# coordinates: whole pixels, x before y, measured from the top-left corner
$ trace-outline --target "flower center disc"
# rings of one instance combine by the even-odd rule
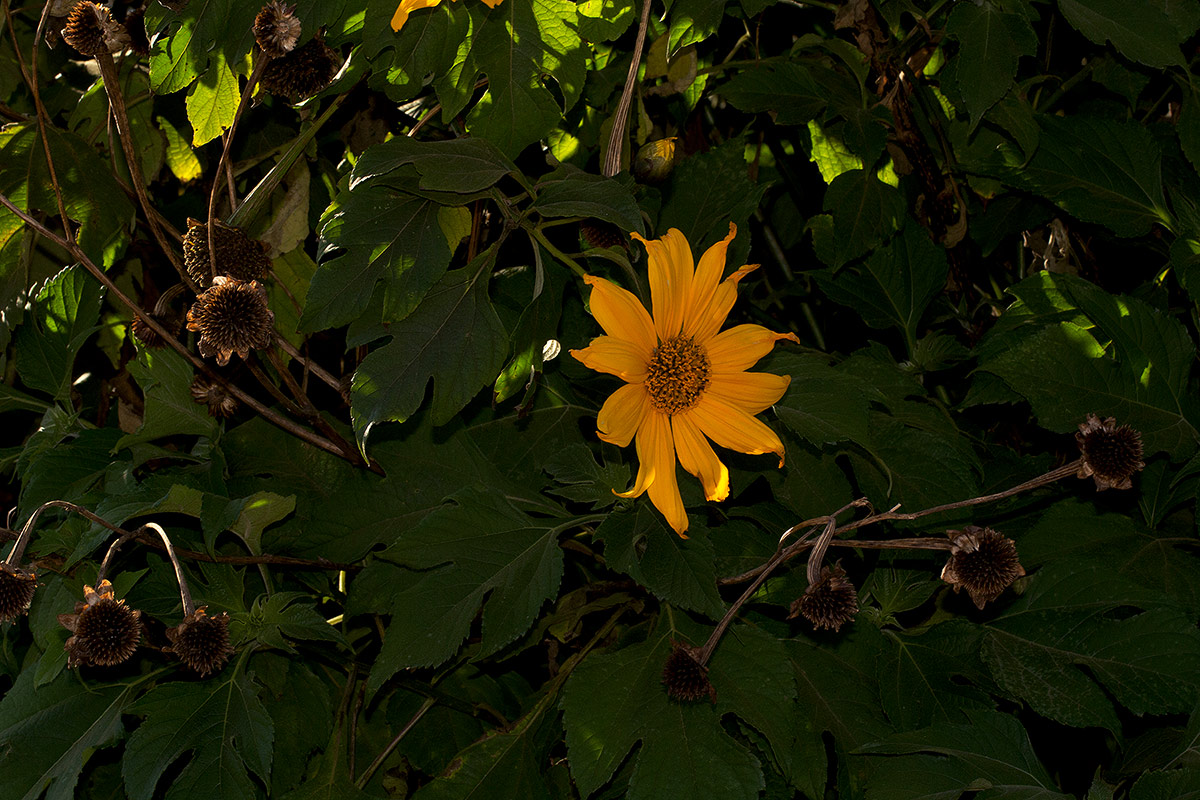
[[[654,351],[650,360],[645,384],[652,406],[657,410],[671,416],[694,407],[710,380],[711,366],[704,349],[695,343],[691,337],[680,336],[661,343]]]

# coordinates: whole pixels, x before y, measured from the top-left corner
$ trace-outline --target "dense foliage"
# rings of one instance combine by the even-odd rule
[[[636,798],[1173,798],[1200,794],[1200,558],[1197,548],[1200,415],[1194,366],[1200,313],[1200,94],[1194,75],[1200,0],[668,0],[466,0],[444,4],[390,0],[297,0],[295,8],[238,0],[89,3],[0,1],[0,334],[8,541],[31,534],[0,570],[0,796],[7,798]],[[571,357],[597,337],[596,276],[651,303],[647,245],[677,229],[697,258],[731,231],[724,274],[748,263],[729,322],[791,334],[752,369],[791,378],[786,393],[759,416],[786,447],[785,465],[753,443],[717,453],[730,470],[727,500],[678,469],[688,537],[675,535],[659,494],[626,497],[650,445],[601,442],[596,414],[622,382]],[[187,597],[156,525],[173,544]]]

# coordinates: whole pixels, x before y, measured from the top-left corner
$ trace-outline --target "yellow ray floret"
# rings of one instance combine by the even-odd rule
[[[441,0],[402,0],[395,12],[391,21],[391,28],[396,32],[400,31],[413,11],[434,7],[440,4]],[[495,8],[503,0],[481,0],[490,8]]]
[[[735,301],[737,283],[757,265],[743,266],[722,280],[727,249],[737,232],[731,223],[728,236],[708,249],[696,265],[687,239],[675,228],[656,241],[632,235],[648,249],[652,315],[631,293],[602,278],[587,276],[584,281],[593,288],[589,306],[605,334],[594,339],[587,348],[570,352],[587,367],[619,377],[626,382],[605,401],[597,420],[599,439],[623,447],[634,441],[640,466],[633,487],[618,496],[633,498],[645,493],[681,537],[689,526],[676,478],[676,462],[699,479],[708,500],[721,501],[729,497],[729,473],[709,442],[746,454],[775,453],[783,466],[784,447],[777,434],[754,416],[777,402],[787,389],[790,377],[746,371],[783,339],[798,341],[793,333],[778,334],[758,325],[740,325],[720,332]]]

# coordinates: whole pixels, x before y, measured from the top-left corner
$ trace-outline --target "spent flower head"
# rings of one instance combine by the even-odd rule
[[[689,524],[676,479],[676,461],[701,481],[707,500],[722,501],[730,494],[729,473],[708,442],[746,454],[774,453],[783,466],[784,446],[776,433],[754,416],[779,401],[790,383],[789,376],[746,372],[781,339],[798,340],[793,333],[777,334],[760,325],[744,324],[720,331],[736,299],[736,284],[758,265],[742,266],[723,280],[726,250],[737,232],[731,223],[728,235],[704,253],[696,266],[688,242],[679,230],[672,229],[658,241],[632,235],[648,248],[652,316],[631,293],[602,278],[586,275],[585,282],[591,286],[590,309],[605,333],[571,355],[592,369],[614,375],[627,382],[604,402],[596,421],[600,440],[625,448],[635,437],[640,469],[633,487],[618,496],[632,498],[648,492],[651,501],[679,536],[685,533]]]
[[[965,589],[979,610],[1000,596],[1009,585],[1026,573],[1019,561],[1014,542],[992,529],[968,526],[960,531],[952,530],[947,532],[952,541],[951,556],[942,571],[941,578],[952,586],[956,593]]]
[[[188,330],[200,333],[199,350],[203,357],[216,357],[218,365],[225,366],[234,352],[245,359],[251,350],[268,347],[272,340],[274,314],[268,307],[266,291],[257,281],[245,282],[219,275],[213,281],[212,286],[199,296],[188,313]]]
[[[1142,438],[1140,432],[1126,425],[1116,426],[1115,418],[1110,417],[1101,422],[1097,415],[1089,414],[1076,435],[1082,456],[1082,464],[1078,473],[1079,478],[1093,477],[1098,490],[1132,488],[1131,476],[1144,468]]]
[[[59,614],[58,622],[73,634],[65,643],[69,667],[73,668],[81,665],[112,666],[122,663],[131,657],[139,644],[142,633],[141,612],[128,607],[124,600],[116,600],[111,582],[102,579],[97,587],[84,586],[84,601],[77,603],[73,614]]]
[[[712,702],[716,702],[716,691],[708,677],[708,667],[699,661],[700,650],[685,644],[672,641],[672,651],[664,666],[661,679],[669,696],[677,700],[691,702],[707,696]]]
[[[38,583],[34,572],[9,565],[5,562],[0,562],[0,623],[13,621],[28,610]]]
[[[823,566],[817,581],[809,586],[805,593],[792,603],[788,618],[792,619],[798,616],[803,616],[818,629],[827,628],[836,632],[856,615],[859,609],[856,588],[846,577],[845,571],[839,564]]]
[[[164,651],[175,655],[187,666],[202,677],[220,670],[235,651],[230,645],[228,628],[229,616],[225,612],[209,617],[205,612],[205,607],[200,607],[184,619],[178,626],[168,629],[166,633],[171,643]]]

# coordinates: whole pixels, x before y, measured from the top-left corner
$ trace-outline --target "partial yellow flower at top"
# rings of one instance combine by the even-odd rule
[[[396,10],[391,21],[391,28],[396,32],[400,31],[413,11],[434,7],[440,4],[441,0],[402,0]],[[495,8],[503,0],[481,0],[490,8]]]
[[[607,335],[595,338],[587,348],[570,353],[590,369],[615,375],[627,382],[607,399],[597,417],[599,439],[623,447],[635,439],[640,468],[633,488],[617,496],[632,498],[649,491],[650,500],[676,532],[683,538],[689,523],[676,480],[676,461],[700,480],[708,500],[721,502],[729,495],[729,473],[708,442],[746,454],[776,453],[783,467],[784,446],[776,433],[754,416],[779,401],[790,383],[790,376],[745,372],[784,338],[799,343],[794,333],[777,334],[760,325],[746,324],[720,331],[735,301],[737,283],[758,265],[745,265],[722,281],[727,247],[737,233],[732,223],[727,238],[706,250],[696,268],[690,247],[681,231],[672,229],[658,241],[632,235],[647,247],[653,317],[631,293],[602,278],[586,275],[585,282],[592,286],[590,310]]]

